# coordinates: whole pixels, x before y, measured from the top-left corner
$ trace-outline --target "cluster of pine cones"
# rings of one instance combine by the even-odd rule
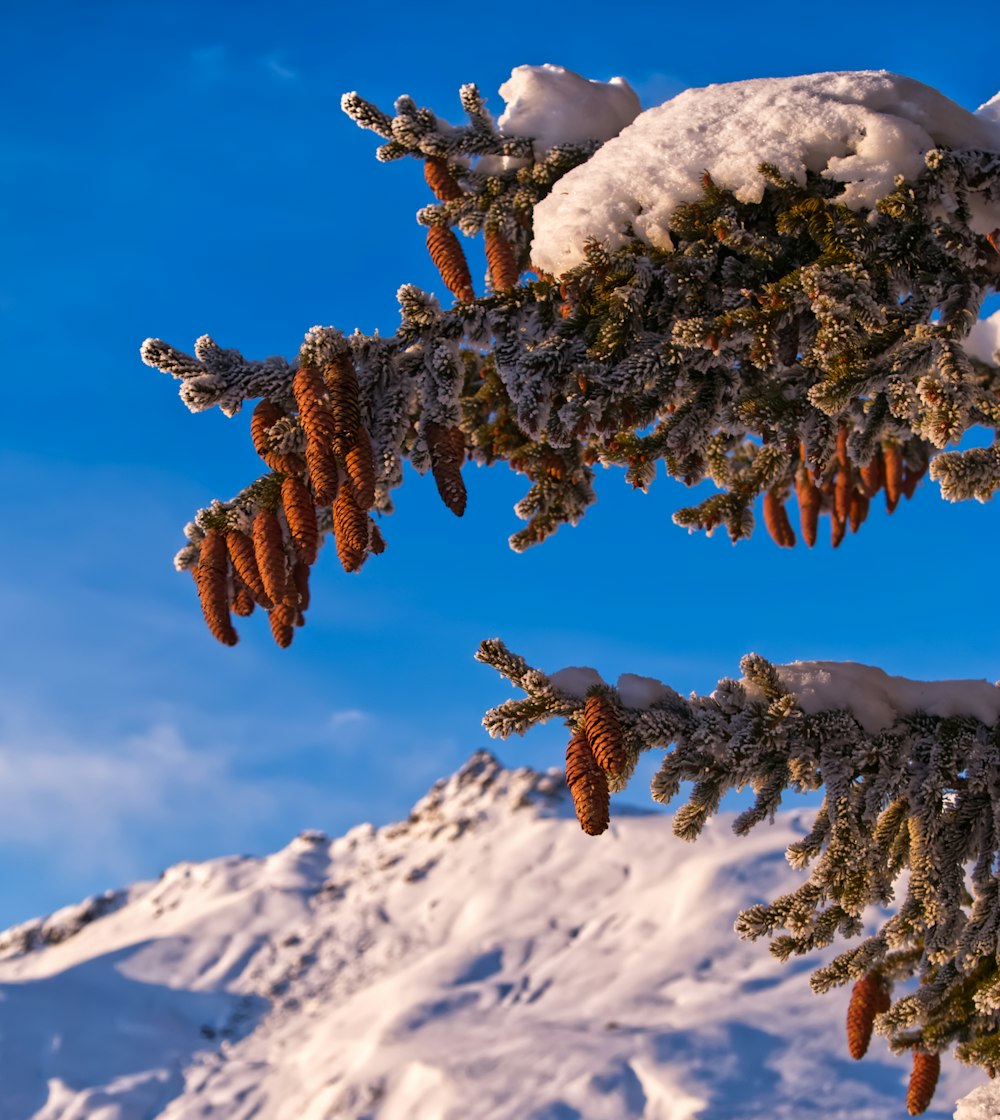
[[[461,302],[469,302],[476,299],[468,263],[457,237],[448,225],[437,224],[429,227],[427,235],[427,247],[432,260],[449,290]],[[487,227],[484,233],[485,249],[493,292],[500,292],[515,286],[520,273],[511,243],[498,229]],[[425,179],[440,202],[451,202],[463,197],[464,192],[449,169],[445,160],[435,157],[427,157],[424,162]]]
[[[369,555],[383,552],[385,543],[371,513],[376,497],[374,459],[371,439],[363,422],[358,378],[346,351],[330,361],[322,371],[305,364],[297,370],[292,385],[298,420],[267,397],[254,408],[250,431],[256,451],[274,473],[254,485],[257,508],[247,531],[245,513],[234,519],[225,511],[206,529],[193,571],[205,619],[214,637],[230,646],[238,640],[230,615],[249,616],[257,605],[267,611],[274,640],[283,649],[290,645],[295,627],[303,625],[309,598],[309,570],[316,560],[322,531],[317,509],[330,521],[338,556],[346,572],[357,571]],[[426,432],[435,480],[446,506],[460,516],[465,509],[466,493],[460,470],[466,453],[462,431],[428,423]],[[289,450],[290,436],[297,433],[302,450]]]
[[[610,801],[609,778],[616,778],[623,774],[628,763],[622,727],[613,702],[604,694],[595,692],[588,696],[585,703],[582,726],[569,741],[566,756],[566,780],[572,796],[578,820],[585,833],[598,836],[608,828]]]
[[[876,1015],[888,1010],[891,1002],[889,990],[883,977],[876,973],[870,973],[857,981],[853,989],[846,1020],[848,1048],[852,1058],[860,1060],[868,1049]],[[906,1101],[909,1114],[915,1116],[923,1113],[930,1105],[940,1073],[940,1056],[915,1047]]]
[[[819,515],[825,510],[830,514],[832,547],[837,548],[844,538],[848,526],[856,533],[867,516],[871,500],[884,488],[887,512],[892,514],[902,497],[911,498],[918,483],[927,470],[927,455],[921,455],[918,462],[910,462],[901,444],[895,441],[885,441],[866,466],[858,468],[847,455],[848,430],[842,426],[838,433],[835,461],[820,479],[807,464],[805,449],[801,449],[794,471],[794,486],[799,507],[802,537],[809,548],[816,544]],[[782,547],[793,547],[797,541],[784,504],[778,492],[772,489],[764,493],[763,512],[765,525],[774,542]]]

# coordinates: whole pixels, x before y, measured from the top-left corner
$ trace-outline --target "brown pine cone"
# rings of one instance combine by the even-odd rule
[[[292,607],[281,602],[271,610],[268,614],[272,635],[277,645],[281,648],[287,648],[291,645],[298,612]]]
[[[447,287],[460,302],[471,302],[475,297],[468,265],[459,241],[450,228],[440,225],[429,227],[427,235],[427,247],[433,262],[438,269]]]
[[[370,548],[371,554],[380,555],[385,551],[386,544],[378,525],[374,520],[369,519]]]
[[[511,244],[501,231],[488,229],[485,234],[485,251],[492,285],[494,292],[500,292],[514,287],[517,283],[519,272]]]
[[[253,613],[255,606],[255,602],[253,596],[245,586],[240,585],[234,589],[231,607],[233,613],[240,617],[248,617]]]
[[[375,500],[375,480],[373,454],[370,440],[366,431],[361,430],[356,445],[346,452],[345,461],[346,470],[352,486],[356,503],[361,509],[368,511],[373,507]]]
[[[309,580],[310,568],[309,564],[299,559],[294,565],[292,571],[292,582],[298,596],[297,610],[300,614],[309,608],[310,602]]]
[[[940,1055],[936,1053],[929,1053],[914,1048],[913,1055],[913,1062],[906,1101],[909,1114],[913,1116],[923,1113],[928,1107],[932,1099],[937,1083],[940,1071]]]
[[[904,467],[902,483],[902,490],[904,495],[907,499],[911,499],[919,482],[923,477],[927,470],[928,464],[925,464],[921,469],[912,469],[908,466]]]
[[[439,494],[447,508],[457,516],[462,516],[466,508],[467,494],[461,471],[465,456],[464,435],[458,427],[447,428],[434,422],[426,424],[426,439],[431,458],[432,470]]]
[[[875,496],[882,487],[885,479],[884,464],[881,451],[876,451],[869,463],[860,469],[861,478],[866,494],[869,499]]]
[[[292,386],[301,421],[306,435],[307,443],[315,442],[326,447],[332,447],[334,435],[334,422],[327,387],[323,377],[316,369],[310,366],[301,366],[293,378]]]
[[[425,157],[424,166],[424,172],[426,181],[439,201],[452,201],[463,197],[463,191],[448,169],[446,161],[438,157]]]
[[[344,461],[348,451],[358,443],[364,430],[362,421],[359,382],[350,356],[346,352],[340,354],[324,368],[324,378],[329,396],[330,408],[333,418],[332,446],[339,457]]]
[[[869,499],[865,494],[856,491],[852,496],[849,513],[849,521],[852,532],[856,533],[867,516],[870,504]]]
[[[816,544],[818,521],[821,502],[821,495],[819,490],[810,479],[807,469],[803,466],[797,470],[795,479],[796,493],[800,510],[800,521],[803,538],[808,547],[812,548]]]
[[[199,560],[193,572],[203,613],[210,631],[218,641],[231,646],[237,643],[238,637],[231,623],[229,604],[229,560],[225,539],[219,531],[212,529],[207,532],[200,545]]]
[[[367,556],[368,546],[368,527],[370,520],[365,512],[358,507],[350,487],[341,487],[333,506],[333,523],[337,552],[345,571],[351,572],[359,569]]]
[[[306,444],[306,459],[309,477],[313,490],[315,504],[326,506],[331,505],[336,497],[339,485],[340,474],[335,453],[330,446],[311,440]]]
[[[265,397],[256,405],[251,418],[251,437],[256,452],[271,469],[285,473],[298,474],[305,468],[299,455],[281,453],[272,449],[269,434],[273,426],[286,415],[278,406]]]
[[[847,528],[847,521],[840,518],[835,509],[831,511],[831,546],[835,549],[839,547],[845,537]]]
[[[610,813],[610,801],[606,774],[597,763],[585,733],[581,731],[573,736],[567,748],[566,761],[566,780],[572,796],[578,820],[584,832],[590,835],[599,835],[608,828]]]
[[[885,477],[884,482],[886,494],[886,503],[887,509],[890,514],[895,510],[903,491],[903,462],[900,444],[889,442],[885,442],[883,446]]]
[[[270,609],[273,604],[265,589],[257,561],[254,542],[247,534],[236,530],[230,530],[226,535],[226,543],[236,574],[252,595],[257,603],[265,609]]]
[[[294,476],[286,476],[282,483],[282,501],[291,536],[300,558],[307,566],[315,562],[318,549],[318,530],[315,505],[312,495],[302,480]]]
[[[839,520],[846,523],[850,514],[851,499],[854,492],[853,477],[852,469],[848,466],[839,466],[834,487],[834,512]]]
[[[870,973],[857,981],[853,988],[846,1019],[848,1050],[853,1059],[860,1060],[867,1051],[871,1039],[875,1016],[887,1010],[890,1004],[889,994],[881,977],[876,973]]]
[[[600,694],[594,694],[587,698],[584,709],[584,730],[595,759],[601,769],[614,777],[622,772],[626,764],[626,755],[623,732],[615,706],[609,698]]]
[[[279,605],[284,602],[288,587],[287,566],[284,540],[280,522],[275,514],[262,510],[254,517],[253,528],[253,541],[256,559],[265,592],[274,605]]]
[[[779,547],[793,547],[797,541],[789,520],[785,506],[771,491],[767,491],[764,496],[763,503],[763,514],[765,525],[771,537]]]

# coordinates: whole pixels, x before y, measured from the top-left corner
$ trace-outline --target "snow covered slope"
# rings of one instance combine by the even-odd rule
[[[806,983],[812,962],[781,967],[762,945],[742,944],[731,931],[737,909],[796,883],[782,853],[804,824],[792,814],[740,841],[714,820],[694,846],[675,840],[661,814],[619,814],[608,834],[595,840],[580,833],[559,775],[505,770],[488,754],[479,754],[417,805],[408,821],[377,830],[365,825],[334,841],[308,832],[268,859],[228,858],[170,868],[158,881],[134,886],[0,936],[0,1120],[192,1120],[196,1117],[254,1120],[696,1120],[879,1120],[904,1114],[906,1063],[891,1057],[878,1039],[864,1062],[850,1062],[842,1035],[846,993],[816,998]],[[951,1115],[955,1099],[983,1078],[947,1060],[934,1118]]]

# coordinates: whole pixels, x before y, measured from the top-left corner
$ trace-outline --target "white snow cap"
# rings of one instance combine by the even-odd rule
[[[928,85],[885,71],[823,73],[789,78],[757,79],[688,90],[659,106],[645,111],[584,164],[567,173],[534,211],[533,265],[557,275],[584,261],[584,242],[595,237],[613,250],[630,241],[629,226],[637,237],[664,250],[673,248],[667,227],[677,205],[700,198],[704,172],[743,201],[760,201],[766,181],[758,169],[761,162],[775,163],[782,173],[804,183],[807,170],[848,183],[839,200],[856,209],[871,207],[894,188],[894,177],[914,178],[922,168],[924,153],[939,146],[1000,150],[1000,102],[995,98],[974,115]],[[984,233],[1000,225],[999,206],[991,213],[977,213],[974,228]]]
[[[998,365],[997,355],[1000,350],[1000,310],[985,319],[978,320],[973,326],[969,334],[963,343],[964,348],[969,355],[989,364]]]
[[[919,712],[941,717],[964,716],[977,718],[990,726],[1000,720],[1000,688],[984,680],[919,681],[888,674],[882,669],[853,662],[807,661],[775,666],[785,688],[793,693],[800,708],[809,715],[823,711],[846,709],[855,717],[867,733],[875,734],[891,726],[898,715]]]
[[[981,117],[986,120],[1000,126],[1000,91],[996,95],[977,109],[975,115]]]
[[[541,159],[547,150],[558,144],[612,139],[642,111],[638,96],[623,77],[614,77],[607,82],[589,79],[563,67],[547,63],[539,66],[524,65],[514,68],[510,78],[498,89],[507,106],[497,122],[500,132],[534,138],[534,156]]]

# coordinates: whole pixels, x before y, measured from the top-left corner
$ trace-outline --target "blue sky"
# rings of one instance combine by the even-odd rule
[[[801,4],[687,6],[673,11],[660,3],[471,8],[455,18],[415,4],[39,3],[5,14],[0,200],[0,347],[6,379],[0,481],[7,525],[0,563],[3,639],[0,699],[0,927],[183,860],[276,848],[305,826],[336,832],[362,820],[390,821],[479,746],[493,746],[508,764],[561,765],[564,733],[558,726],[507,744],[490,744],[478,721],[510,692],[473,654],[481,638],[498,635],[542,668],[592,663],[613,680],[623,670],[661,677],[680,689],[709,690],[751,648],[773,659],[852,658],[918,677],[998,677],[1000,649],[992,604],[997,531],[992,507],[945,505],[929,483],[890,520],[879,512],[840,549],[778,551],[763,534],[734,548],[725,538],[690,537],[669,521],[686,492],[661,478],[647,497],[629,491],[614,472],[601,473],[598,502],[580,526],[519,557],[506,547],[523,483],[504,469],[466,468],[470,506],[461,522],[444,510],[429,479],[409,478],[385,527],[389,550],[352,577],[324,554],[316,570],[310,620],[289,651],[276,649],[260,617],[243,623],[237,649],[220,647],[205,630],[190,579],[170,566],[185,521],[212,497],[227,497],[259,473],[244,417],[188,414],[172,381],[139,363],[138,345],[151,334],[186,349],[204,332],[252,357],[293,353],[313,323],[393,331],[396,287],[407,281],[440,291],[413,214],[428,198],[417,163],[376,164],[374,141],[339,112],[340,93],[353,89],[386,106],[403,91],[456,120],[458,85],[474,80],[500,110],[496,89],[517,63],[557,62],[596,79],[625,75],[649,106],[691,85],[818,70],[885,68],[912,75],[973,109],[1000,88],[994,37],[982,26],[943,32],[939,5],[879,10],[852,4],[803,10]]]

